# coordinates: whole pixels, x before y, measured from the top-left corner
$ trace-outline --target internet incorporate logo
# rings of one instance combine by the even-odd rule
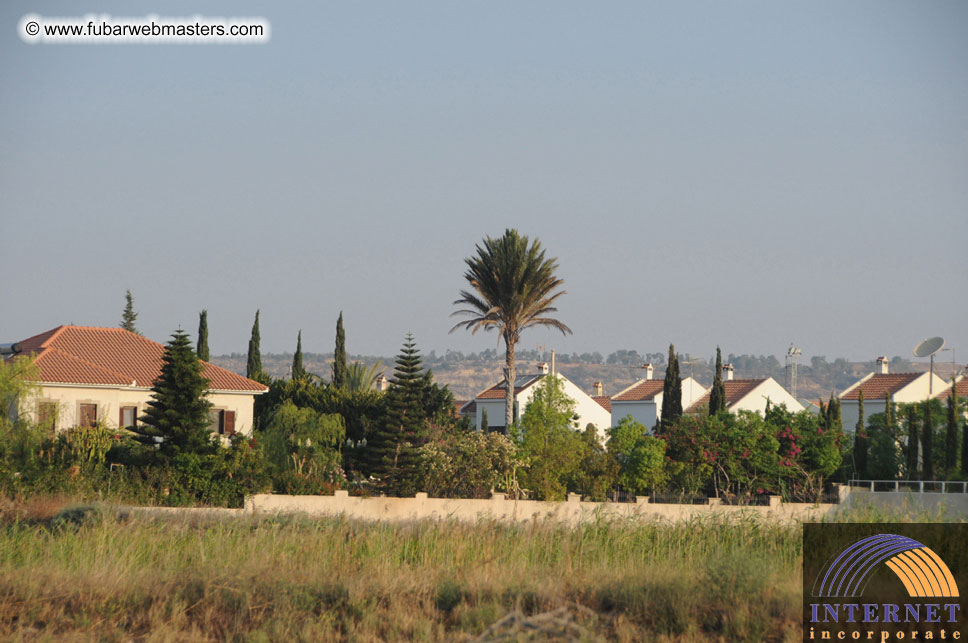
[[[862,596],[869,580],[882,564],[896,574],[911,598],[944,598],[959,597],[958,587],[948,567],[934,551],[912,538],[893,534],[880,534],[862,539],[843,549],[835,559],[830,562],[814,584],[813,596],[824,598],[836,597],[849,598]]]

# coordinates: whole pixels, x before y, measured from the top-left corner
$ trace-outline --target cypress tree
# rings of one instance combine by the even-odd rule
[[[720,348],[717,345],[714,380],[710,393],[709,410],[709,415],[713,416],[726,409],[726,400],[725,389],[722,377],[722,361]]]
[[[159,447],[159,455],[170,458],[180,453],[213,453],[217,447],[211,439],[209,412],[211,405],[206,398],[209,381],[202,375],[202,364],[192,350],[188,336],[179,329],[166,346],[160,375],[152,387],[152,398],[134,431],[139,434],[138,440],[151,446],[156,443],[155,437],[163,438]]]
[[[908,478],[912,480],[915,476],[918,468],[918,461],[919,441],[918,428],[917,405],[912,403],[908,408],[908,417],[907,415],[908,431],[907,460],[906,461],[908,474]]]
[[[957,464],[958,400],[956,388],[956,381],[953,375],[951,393],[947,401],[947,418],[945,452],[945,469],[948,476],[954,474]]]
[[[203,309],[200,313],[199,318],[199,323],[197,344],[197,348],[196,352],[199,358],[204,361],[209,361],[210,357],[208,342],[208,333],[207,310]]]
[[[347,363],[346,359],[345,338],[342,311],[341,311],[337,320],[334,359],[332,367],[332,385],[340,389],[345,388],[346,384]]]
[[[422,360],[414,342],[412,334],[408,334],[400,354],[396,358],[394,372],[387,395],[387,406],[385,415],[368,447],[368,459],[371,464],[371,474],[381,478],[387,491],[400,495],[412,493],[416,482],[418,459],[418,449],[425,440],[425,425],[424,400],[425,382],[422,372]]]
[[[868,440],[866,429],[866,424],[864,408],[864,398],[863,389],[859,390],[858,407],[858,420],[855,426],[854,455],[855,474],[859,479],[867,478]]]
[[[131,332],[140,334],[137,330],[135,324],[138,314],[134,311],[133,304],[133,298],[130,290],[127,290],[125,296],[126,300],[126,304],[122,315],[122,319],[119,325],[121,328]]]
[[[663,397],[661,413],[661,427],[664,432],[678,423],[682,415],[681,382],[680,378],[678,358],[675,352],[674,345],[670,344],[668,362],[663,387]]]
[[[484,432],[488,432],[489,426],[489,420],[486,408],[482,408],[480,430]]]
[[[923,423],[921,429],[922,472],[922,479],[927,480],[934,480],[933,461],[933,418],[932,418],[930,401],[926,401],[923,405]]]
[[[895,427],[895,411],[892,398],[889,392],[885,392],[885,427],[893,436]]]
[[[303,355],[301,341],[301,329],[300,329],[297,336],[297,346],[294,355],[291,370],[291,379],[295,380],[304,378],[307,375],[303,363]]]
[[[246,376],[254,380],[260,378],[263,374],[262,364],[261,359],[259,317],[260,311],[257,310],[252,328],[251,335],[248,347],[247,365]]]
[[[968,478],[968,421],[966,421],[963,426],[962,431],[962,442],[961,465],[961,472],[962,476]]]

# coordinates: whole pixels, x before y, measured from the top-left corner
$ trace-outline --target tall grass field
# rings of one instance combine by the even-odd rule
[[[8,505],[2,512],[0,543],[0,640],[282,641],[299,640],[463,640],[499,638],[510,614],[518,614],[512,641],[532,636],[573,640],[764,641],[800,640],[801,528],[749,519],[726,523],[708,520],[676,524],[601,522],[575,527],[537,523],[516,526],[488,521],[472,525],[443,522],[389,524],[302,518],[148,518],[106,506],[66,508],[35,502],[34,506]]]

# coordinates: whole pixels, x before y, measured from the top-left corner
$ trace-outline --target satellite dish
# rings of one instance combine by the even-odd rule
[[[943,338],[939,337],[932,337],[927,339],[926,339],[916,346],[913,352],[914,356],[921,358],[931,356],[942,348],[945,342]]]

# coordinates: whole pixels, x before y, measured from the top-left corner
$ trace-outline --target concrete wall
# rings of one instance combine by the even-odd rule
[[[612,503],[580,502],[578,496],[572,495],[564,502],[529,501],[508,499],[502,494],[493,494],[492,498],[484,500],[428,498],[426,494],[419,494],[414,498],[350,497],[346,491],[338,491],[332,496],[296,496],[265,494],[254,495],[246,499],[245,511],[253,514],[302,513],[312,516],[346,517],[355,519],[397,521],[428,519],[440,519],[472,522],[491,519],[512,522],[526,522],[534,520],[550,520],[573,524],[600,518],[656,520],[675,522],[700,517],[724,518],[753,516],[782,521],[814,521],[822,518],[838,505],[786,504],[775,498],[772,506],[755,507],[720,505],[717,498],[708,505],[651,504],[646,497],[635,503]]]
[[[923,520],[926,513],[930,516],[950,520],[968,520],[968,493],[934,493],[930,492],[920,493],[908,490],[871,492],[861,487],[853,487],[847,496],[843,509],[861,511],[868,510],[892,513],[913,513]]]
[[[612,402],[612,410],[611,414],[612,422],[612,426],[617,426],[621,420],[630,414],[635,421],[643,425],[651,431],[657,421],[658,411],[659,407],[656,402],[652,400],[646,401],[628,402]],[[661,400],[661,393],[657,397]]]
[[[57,405],[56,431],[65,431],[77,425],[80,419],[80,404],[85,403],[97,404],[97,419],[103,421],[109,426],[115,427],[119,425],[120,408],[124,406],[136,406],[139,418],[152,396],[150,388],[140,387],[108,387],[44,384],[37,387],[37,394],[19,402],[19,414],[34,421],[38,419],[38,404],[51,401]],[[208,398],[213,405],[213,410],[234,410],[236,414],[235,430],[250,436],[253,430],[254,396],[250,393],[210,392]]]

